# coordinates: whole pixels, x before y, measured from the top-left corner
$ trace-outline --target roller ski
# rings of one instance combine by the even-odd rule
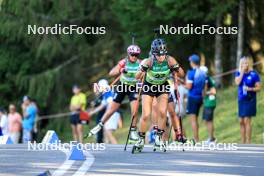
[[[188,142],[188,139],[183,135],[179,133],[176,135],[176,138],[175,143],[179,144],[183,144]]]
[[[214,138],[208,138],[208,140],[203,142],[203,144],[207,145],[208,147],[210,144],[214,144],[214,146],[217,142],[217,139],[213,137]]]
[[[140,136],[137,142],[136,142],[132,149],[132,154],[136,153],[137,152],[141,152],[143,150],[145,137],[141,136],[141,138]]]
[[[164,133],[159,131],[155,137],[155,143],[154,141],[153,151],[155,152],[157,149],[162,151],[165,152],[166,152],[167,148],[166,150],[166,142],[165,144],[162,140],[162,134]]]
[[[128,144],[136,144],[139,139],[138,133],[136,129],[137,128],[131,128],[130,134],[129,137]]]
[[[89,133],[87,133],[84,137],[85,139],[95,135],[101,130],[102,130],[103,126],[103,123],[101,122],[94,127],[94,128],[89,131]]]

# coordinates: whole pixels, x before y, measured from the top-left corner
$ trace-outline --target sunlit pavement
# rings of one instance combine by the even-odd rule
[[[170,150],[166,152],[160,151],[152,152],[152,146],[147,145],[141,153],[131,154],[131,146],[128,146],[127,151],[124,151],[124,145],[106,145],[106,149],[102,151],[94,151],[84,152],[87,159],[84,161],[75,161],[67,160],[70,151],[37,151],[27,150],[27,145],[0,145],[0,176],[37,175],[48,170],[52,175],[106,175],[257,175],[264,176],[264,145],[238,145],[238,150],[232,151],[225,151],[211,150],[199,151],[201,150],[192,151],[184,150],[176,151]]]

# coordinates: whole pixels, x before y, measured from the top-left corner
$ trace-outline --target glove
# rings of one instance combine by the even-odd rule
[[[178,72],[180,68],[179,64],[174,64],[174,65],[170,67],[170,71],[172,72],[176,71],[174,72]]]
[[[119,61],[118,64],[120,67],[120,68],[124,68],[126,64],[126,63],[125,59],[123,59]]]
[[[126,74],[127,73],[127,69],[125,68],[121,68],[120,71],[120,73],[122,73]]]
[[[140,65],[140,70],[143,72],[145,72],[150,68],[146,65]]]

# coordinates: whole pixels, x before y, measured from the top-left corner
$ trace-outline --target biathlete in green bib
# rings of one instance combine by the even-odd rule
[[[120,80],[116,86],[115,84],[114,91],[114,95],[113,100],[110,104],[102,118],[101,122],[96,126],[89,132],[89,136],[97,134],[103,127],[103,126],[106,122],[119,108],[126,95],[127,95],[130,101],[130,106],[132,115],[133,114],[135,114],[133,120],[129,139],[130,143],[136,142],[139,139],[136,127],[138,117],[136,108],[136,102],[138,95],[136,87],[136,83],[138,83],[138,79],[136,79],[136,74],[138,70],[140,65],[140,61],[138,57],[141,51],[138,45],[130,45],[127,49],[127,57],[119,61],[119,63],[110,71],[109,75],[112,76],[116,76],[120,74],[121,74],[120,79]]]
[[[164,146],[164,142],[162,141],[162,137],[164,130],[166,126],[166,120],[168,101],[170,90],[170,86],[168,82],[169,76],[171,72],[175,77],[177,76],[184,77],[184,72],[175,59],[171,56],[167,54],[166,44],[163,39],[155,39],[151,45],[151,56],[148,58],[143,60],[140,65],[140,69],[136,76],[137,78],[142,76],[142,74],[145,74],[145,81],[142,88],[142,114],[139,127],[139,139],[133,148],[132,153],[136,150],[141,151],[144,146],[145,134],[147,127],[148,121],[150,118],[152,111],[153,98],[157,99],[157,109],[159,116],[158,128],[157,133],[155,140],[154,148],[156,151],[155,147]]]

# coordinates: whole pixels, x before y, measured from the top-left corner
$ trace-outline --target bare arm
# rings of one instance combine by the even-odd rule
[[[216,89],[217,88],[213,87],[210,89],[210,95],[215,95],[216,93]]]
[[[258,92],[261,90],[261,86],[260,82],[256,82],[258,83],[255,83],[255,87],[247,87],[247,91]]]
[[[148,67],[149,69],[151,60],[149,59],[144,59],[141,63],[139,67],[140,67],[138,72],[137,73],[135,77],[137,79],[141,79],[144,74],[145,71],[141,68],[144,67]]]
[[[180,77],[184,77],[185,75],[184,70],[180,67],[179,66],[179,65],[175,58],[170,56],[168,59],[168,63],[170,68],[177,66],[180,68],[176,71],[177,76]]]
[[[113,67],[109,73],[109,76],[116,76],[120,74],[120,69],[122,68],[118,65],[117,64],[114,68]]]
[[[236,77],[235,79],[235,83],[237,86],[240,85],[241,82],[244,74],[244,71],[241,71],[239,77]]]
[[[208,87],[208,83],[206,81],[203,92],[203,96],[207,95]]]
[[[185,85],[185,89],[186,87],[189,91],[192,87],[192,84],[194,83],[188,83],[188,81]]]
[[[89,112],[90,116],[94,115],[95,114],[100,111],[106,107],[104,104],[101,104],[94,109]]]

